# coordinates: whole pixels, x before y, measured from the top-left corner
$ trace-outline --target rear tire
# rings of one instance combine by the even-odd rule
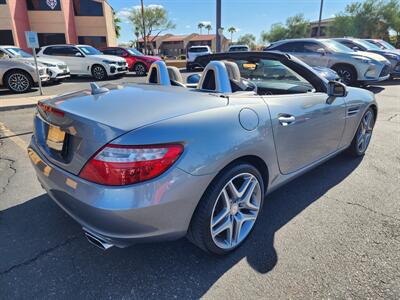
[[[107,79],[108,77],[106,70],[103,66],[99,65],[93,65],[92,68],[91,72],[94,79],[98,81],[103,81]]]
[[[211,183],[202,197],[192,218],[187,237],[193,243],[205,251],[212,254],[223,255],[231,252],[241,245],[248,237],[253,229],[263,203],[264,193],[264,186],[261,174],[253,165],[243,162],[232,166],[223,171]],[[239,192],[244,193],[241,197]]]
[[[345,85],[353,84],[357,82],[357,73],[354,69],[354,68],[348,65],[335,65],[337,66],[333,66],[332,69],[337,72],[343,83],[347,84]]]
[[[26,72],[22,70],[13,70],[6,75],[4,79],[5,86],[11,91],[14,93],[24,93],[30,91],[33,85],[33,80],[31,76]]]
[[[352,156],[357,157],[363,156],[368,148],[372,134],[375,122],[375,114],[373,109],[369,108],[364,114],[361,120],[351,144],[347,150],[347,153]]]

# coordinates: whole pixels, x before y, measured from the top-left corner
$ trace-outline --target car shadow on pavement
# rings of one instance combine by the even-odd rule
[[[86,241],[79,225],[71,219],[45,194],[19,205],[0,212],[0,286],[0,293],[6,298],[26,298],[33,295],[39,298],[46,298],[52,296],[67,298],[78,296],[81,298],[132,298],[136,299],[159,298],[198,298],[205,294],[222,276],[238,263],[246,263],[258,272],[264,274],[272,270],[277,263],[279,255],[274,248],[274,234],[315,201],[324,201],[323,195],[347,177],[360,163],[362,159],[353,159],[344,155],[340,155],[274,192],[265,199],[264,207],[254,231],[245,244],[230,255],[223,257],[212,256],[203,252],[184,239],[178,241],[154,244],[142,244],[123,249],[113,248],[105,252],[97,249]]]

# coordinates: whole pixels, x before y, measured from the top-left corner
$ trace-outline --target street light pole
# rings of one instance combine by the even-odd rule
[[[141,10],[142,22],[143,32],[144,48],[144,54],[147,54],[147,43],[146,32],[145,25],[144,8],[144,2],[145,1],[141,0]]]
[[[321,0],[320,5],[319,19],[318,23],[317,34],[317,38],[319,38],[321,33],[321,22],[322,18],[323,4],[323,0]]]
[[[221,22],[221,0],[216,0],[216,52],[221,52],[221,38],[220,34]]]

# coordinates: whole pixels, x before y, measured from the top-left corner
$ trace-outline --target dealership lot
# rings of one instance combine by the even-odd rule
[[[398,81],[371,87],[377,98],[379,113],[370,148],[363,159],[355,160],[340,155],[275,192],[267,198],[259,223],[249,241],[232,255],[220,258],[206,255],[184,239],[170,243],[138,245],[125,249],[112,249],[104,253],[86,242],[80,227],[56,206],[43,191],[37,182],[25,150],[31,134],[33,108],[0,112],[0,258],[0,294],[7,298],[46,298],[54,296],[61,299],[74,297],[133,299],[156,298],[252,298],[375,298],[397,299],[400,294],[400,208],[399,204],[400,182],[400,86]],[[46,94],[54,94],[88,86],[87,79],[70,79],[64,85],[48,87]],[[128,76],[117,81],[144,81],[142,77]]]

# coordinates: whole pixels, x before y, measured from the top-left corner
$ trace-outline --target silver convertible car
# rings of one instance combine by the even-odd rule
[[[177,69],[165,66],[164,61],[155,62],[149,71],[147,84],[107,85],[100,88],[94,84],[89,89],[53,98],[39,103],[34,119],[34,131],[28,151],[39,181],[54,201],[81,225],[89,241],[103,250],[112,246],[123,247],[139,242],[177,239],[185,236],[205,251],[216,254],[225,254],[235,249],[245,241],[256,224],[265,196],[280,186],[345,150],[353,156],[363,156],[368,147],[377,114],[377,105],[371,92],[321,78],[314,70],[290,55],[272,52],[266,53],[250,52],[235,61],[212,61],[207,65],[197,86],[186,85]]]

